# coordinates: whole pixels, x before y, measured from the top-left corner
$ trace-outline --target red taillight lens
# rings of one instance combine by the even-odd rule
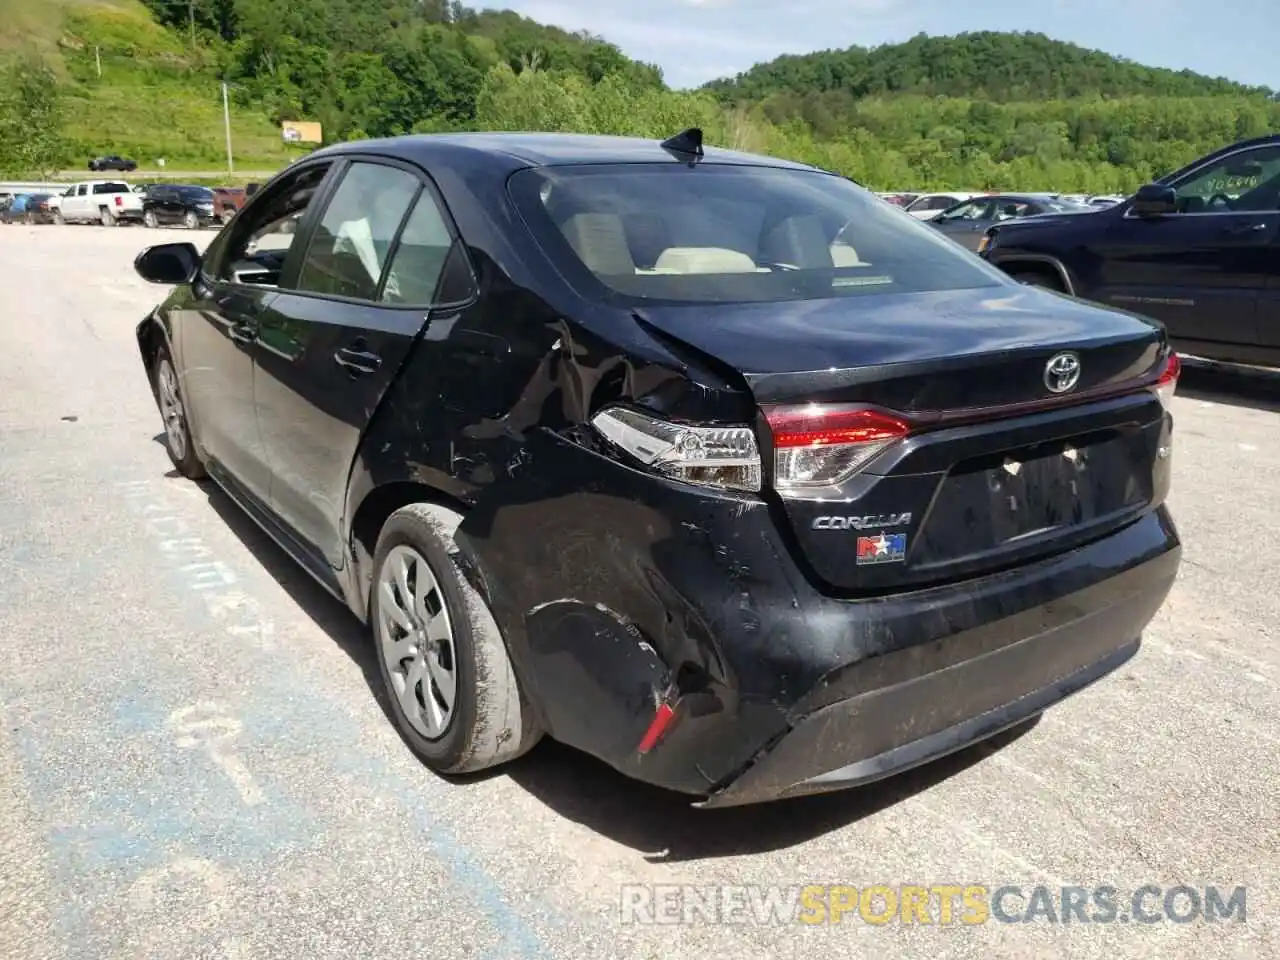
[[[118,195],[114,197],[114,202],[115,206],[119,207],[123,207],[123,201],[122,197]]]
[[[801,406],[785,406],[766,409],[765,416],[773,436],[775,487],[820,487],[838,483],[850,477],[891,444],[907,436],[912,428],[905,419],[873,409],[812,404]]]
[[[1170,408],[1182,367],[1179,356],[1175,353],[1170,353],[1167,359],[1163,370],[1152,388],[1166,410]]]

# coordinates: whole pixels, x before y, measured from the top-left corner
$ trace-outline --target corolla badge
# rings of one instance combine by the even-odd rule
[[[1065,393],[1073,389],[1079,381],[1081,374],[1081,364],[1077,355],[1068,351],[1054,355],[1048,362],[1044,372],[1044,382],[1048,390],[1055,394]]]

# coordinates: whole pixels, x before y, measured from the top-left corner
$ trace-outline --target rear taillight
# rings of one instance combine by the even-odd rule
[[[115,206],[119,207],[123,207],[123,200],[121,196],[117,195],[114,198],[114,202]]]
[[[602,411],[593,418],[592,424],[604,437],[644,465],[675,479],[703,485],[756,492],[761,489],[761,463],[754,433],[750,427],[743,425],[714,426],[676,424],[628,408],[612,407]]]
[[[772,434],[774,450],[774,482],[777,487],[819,487],[840,483],[861,469],[883,450],[910,433],[910,425],[904,420],[887,413],[870,409],[812,404],[769,408],[764,412]]]
[[[1166,360],[1164,368],[1152,388],[1160,400],[1165,410],[1169,410],[1174,396],[1181,369],[1181,361],[1177,354],[1171,352]]]

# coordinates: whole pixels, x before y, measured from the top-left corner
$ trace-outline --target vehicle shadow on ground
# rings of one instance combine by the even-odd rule
[[[1251,408],[1269,412],[1280,412],[1280,371],[1253,369],[1238,371],[1210,366],[1195,365],[1190,360],[1184,365],[1177,388],[1177,396],[1188,399]]]
[[[938,785],[978,763],[1022,737],[1037,725],[1037,717],[982,743],[907,772],[857,789],[751,806],[703,810],[692,807],[690,798],[631,780],[605,764],[561,744],[546,741],[507,771],[511,779],[560,815],[577,822],[618,843],[638,851],[650,862],[672,863],[769,852],[790,847],[849,826]]]
[[[593,757],[547,739],[524,757],[497,770],[464,778],[442,777],[458,789],[469,789],[494,776],[507,776],[558,816],[575,821],[655,862],[678,862],[767,852],[796,845],[853,824],[931,788],[964,771],[1023,736],[1035,726],[1038,717],[978,745],[887,780],[855,790],[746,807],[700,810],[690,804],[695,799],[634,781]],[[369,632],[346,607],[312,579],[211,480],[198,485],[219,517],[304,613],[358,666],[378,706],[395,729]],[[176,470],[165,475],[177,479]]]

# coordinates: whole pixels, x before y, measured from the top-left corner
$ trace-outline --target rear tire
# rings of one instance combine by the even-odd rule
[[[143,216],[143,223],[146,228],[156,228],[158,225],[158,221],[155,213],[151,210],[145,210]]]
[[[55,210],[53,214],[53,220],[55,225],[61,226],[66,224],[66,219],[60,210]]]
[[[543,734],[520,688],[500,631],[485,602],[459,570],[453,534],[462,516],[435,504],[417,503],[401,508],[388,518],[377,541],[369,616],[375,638],[379,667],[395,722],[404,741],[432,769],[443,774],[473,773],[516,759],[534,746]]]
[[[117,219],[113,213],[106,207],[100,207],[100,213],[99,220],[102,226],[107,227],[113,227],[117,225]]]

